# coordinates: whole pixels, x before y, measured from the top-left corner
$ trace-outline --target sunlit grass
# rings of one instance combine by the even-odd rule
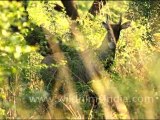
[[[102,28],[101,23],[105,18],[105,14],[109,13],[109,17],[113,17],[113,21],[117,21],[117,14],[126,12],[128,1],[111,1],[108,3],[109,7],[104,7],[99,16],[92,21],[84,17],[93,2],[77,1],[79,12],[83,16],[78,21],[78,25],[65,16],[64,14],[53,11],[51,13],[46,10],[43,2],[33,1],[29,5],[28,11],[31,20],[42,28],[53,53],[50,57],[55,60],[51,67],[56,69],[53,74],[55,81],[51,86],[53,86],[50,96],[46,89],[51,81],[42,80],[41,70],[50,69],[47,65],[42,65],[41,61],[45,58],[35,51],[40,47],[29,47],[24,41],[25,38],[20,34],[12,34],[8,29],[10,28],[7,19],[20,18],[21,14],[16,12],[16,14],[5,16],[7,13],[5,8],[4,14],[1,14],[0,27],[3,26],[0,32],[0,87],[0,118],[11,119],[85,119],[92,119],[97,118],[104,119],[146,119],[159,118],[160,109],[159,105],[160,101],[160,82],[159,80],[160,76],[159,72],[160,64],[160,37],[159,33],[153,35],[154,39],[154,45],[151,45],[143,36],[147,31],[145,26],[141,25],[141,23],[132,21],[132,24],[130,28],[121,32],[121,36],[117,46],[115,63],[112,67],[112,71],[108,72],[104,70],[102,62],[98,59],[96,50],[101,44],[106,33],[105,29]],[[90,98],[87,98],[89,92],[96,93],[99,101],[96,110],[90,102]],[[12,10],[15,6],[22,7],[20,3],[13,2],[11,8]],[[0,6],[9,7],[9,2],[0,2]],[[89,81],[84,81],[80,76],[86,76],[89,75],[90,77]],[[69,46],[69,50],[66,46],[59,46],[59,40]],[[24,29],[27,25],[22,24],[19,28]],[[62,5],[60,1],[52,1],[49,3],[59,3]],[[87,71],[81,71],[83,67],[82,63]],[[80,71],[79,76],[75,74],[73,74]],[[52,78],[52,76],[45,76],[48,78]],[[69,67],[73,67],[75,71],[74,71]],[[45,82],[49,82],[47,87]],[[44,74],[48,75],[46,70]],[[72,55],[68,57],[69,53]],[[54,75],[56,72],[56,78]],[[62,50],[67,49],[67,51]]]

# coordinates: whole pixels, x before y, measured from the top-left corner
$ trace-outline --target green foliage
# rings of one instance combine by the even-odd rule
[[[0,35],[0,53],[1,57],[0,61],[1,65],[0,69],[2,69],[2,71],[6,71],[3,73],[7,74],[11,73],[9,72],[16,73],[19,69],[20,71],[20,67],[24,65],[23,60],[25,58],[26,54],[33,50],[33,48],[29,46],[26,45],[25,42],[24,38],[23,33],[28,31],[27,30],[26,28],[28,25],[28,23],[24,21],[21,17],[24,13],[23,12],[23,7],[19,4],[15,3],[17,2],[13,2],[13,4],[8,4],[10,3],[6,1],[3,3],[4,2],[0,2],[1,10],[2,8],[1,17],[0,26],[1,30]],[[20,32],[13,32],[12,30],[12,26],[18,26],[18,31]],[[5,7],[4,5],[5,2]],[[19,6],[17,7],[14,6]],[[2,72],[1,75],[3,74]],[[0,78],[2,78],[1,76]]]
[[[21,16],[25,16],[24,9],[21,3],[14,2],[13,1],[11,5],[8,1],[2,1],[4,2],[0,2],[0,6],[1,12],[0,11],[1,16],[0,23],[0,68],[0,80],[1,92],[0,94],[3,99],[2,100],[2,101],[6,101],[7,99],[11,99],[10,96],[7,96],[7,92],[6,91],[8,91],[11,89],[17,90],[16,85],[18,85],[19,79],[20,79],[19,76],[22,69],[26,64],[25,58],[26,59],[29,52],[34,51],[35,48],[28,46],[25,41],[24,36],[27,32],[27,28],[25,27],[28,27],[29,23],[27,23],[24,17]],[[3,107],[6,108],[5,104],[1,104],[0,107],[1,111],[1,115],[5,116],[7,112],[10,108],[3,110]],[[16,81],[16,84],[12,84],[13,81]],[[10,94],[15,94],[14,91],[10,91],[12,93]],[[9,83],[10,85],[9,87],[6,83]],[[11,104],[13,102],[8,102],[8,104]],[[5,93],[2,94],[2,91],[5,91]]]
[[[148,30],[146,34],[146,39],[151,41],[153,36],[153,34],[158,33],[160,32],[159,25],[160,5],[160,1],[153,1],[143,0],[141,1],[133,0],[133,2],[130,2],[129,7],[130,5],[129,10],[129,15],[127,15],[133,19],[133,20],[137,21],[137,20],[139,21],[140,20],[142,24],[146,26],[146,30],[147,28]]]
[[[14,118],[42,118],[43,114],[40,111],[46,109],[40,107],[42,103],[48,101],[51,92],[56,91],[56,80],[54,74],[48,72],[49,69],[56,68],[54,69],[60,68],[67,64],[68,64],[71,75],[75,82],[75,86],[77,94],[81,102],[80,101],[81,108],[86,118],[103,118],[105,114],[101,106],[96,109],[91,109],[91,105],[89,101],[83,101],[84,98],[88,96],[88,92],[94,92],[90,85],[82,82],[86,77],[87,71],[79,53],[79,51],[83,50],[79,44],[80,41],[76,41],[72,34],[70,26],[73,22],[65,14],[65,12],[58,12],[53,9],[54,3],[62,5],[60,1],[50,1],[46,2],[40,1],[30,1],[28,4],[27,11],[29,15],[29,21],[27,21],[26,14],[22,2],[15,2],[4,1],[0,3],[0,83],[0,102],[0,118],[11,118],[10,113],[13,117],[17,113]],[[152,46],[146,39],[153,41],[152,35],[159,32],[159,23],[158,19],[159,11],[159,2],[157,1],[108,1],[107,5],[103,7],[100,13],[95,18],[87,12],[93,1],[76,1],[76,6],[81,17],[77,20],[79,29],[85,41],[85,48],[95,50],[100,46],[107,31],[102,27],[101,22],[106,20],[106,14],[108,14],[111,21],[117,22],[120,13],[122,13],[129,18],[133,18],[132,24],[130,28],[121,32],[121,36],[117,46],[116,57],[114,65],[109,73],[111,83],[115,86],[123,100],[130,114],[133,119],[147,118],[147,113],[153,114],[148,112],[148,108],[154,112],[154,118],[158,118],[160,97],[159,78],[159,50],[158,45]],[[45,65],[42,65],[41,62],[44,57],[41,57],[54,52],[49,48],[44,31],[43,31],[42,26],[54,35],[53,41],[60,44],[60,49],[62,50],[67,61],[63,61],[58,64],[52,64],[51,68]],[[75,112],[70,108],[71,106],[66,102],[58,101],[60,108],[62,108],[66,118],[69,118],[68,111]],[[148,103],[145,103],[140,99],[148,96],[153,98],[153,106],[147,106]],[[115,117],[121,119],[125,118],[125,114],[113,113]],[[65,88],[60,90],[61,95],[65,94]],[[37,47],[32,47],[26,44],[34,45],[38,44]],[[57,110],[56,112],[53,110],[57,114],[61,112]],[[53,79],[55,79],[52,83],[49,82]],[[130,14],[134,12],[134,17]],[[155,41],[159,39],[159,34]],[[137,101],[132,101],[135,97]]]

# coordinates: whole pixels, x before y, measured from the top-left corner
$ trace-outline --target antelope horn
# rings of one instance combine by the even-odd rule
[[[110,21],[109,20],[109,16],[110,15],[106,14],[106,22]]]
[[[120,14],[120,17],[118,25],[119,23],[121,26],[122,20],[122,14]]]

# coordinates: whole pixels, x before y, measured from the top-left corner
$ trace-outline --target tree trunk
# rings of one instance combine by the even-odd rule
[[[95,16],[99,13],[101,8],[106,4],[106,0],[94,0],[94,1],[89,11],[89,13],[90,13],[94,16]]]
[[[76,20],[79,16],[79,15],[75,6],[73,0],[68,0],[70,1],[65,0],[61,0],[61,1],[65,8],[66,13],[72,20]]]

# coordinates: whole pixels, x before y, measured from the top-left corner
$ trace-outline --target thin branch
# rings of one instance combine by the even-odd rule
[[[55,5],[54,8],[56,11],[61,12],[62,12],[64,8],[61,6],[57,4],[53,4]]]

